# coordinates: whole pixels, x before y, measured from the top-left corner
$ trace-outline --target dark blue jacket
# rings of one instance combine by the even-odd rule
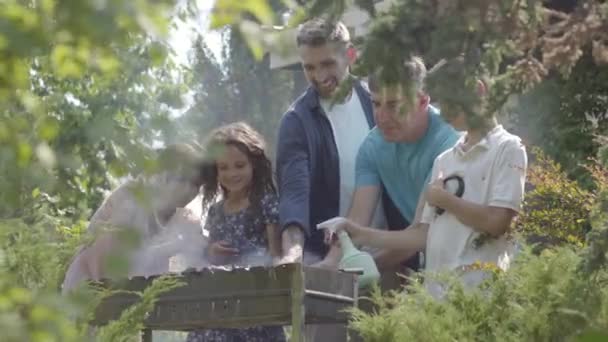
[[[313,88],[309,87],[304,94],[297,99],[281,120],[277,142],[276,165],[280,199],[279,204],[279,221],[281,230],[291,225],[300,226],[306,237],[305,250],[321,256],[326,255],[327,247],[323,241],[323,232],[316,229],[316,224],[339,215],[340,177],[338,152],[331,125],[319,102],[319,96]],[[357,93],[370,128],[374,126],[373,110],[369,92],[357,81],[353,87]]]

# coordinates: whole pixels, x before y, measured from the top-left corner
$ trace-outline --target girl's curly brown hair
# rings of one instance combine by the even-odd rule
[[[276,190],[273,179],[272,164],[265,152],[266,145],[264,139],[257,131],[247,124],[243,122],[238,122],[222,126],[212,131],[206,143],[206,150],[208,154],[208,162],[204,165],[202,188],[203,186],[203,209],[207,210],[221,192],[224,197],[228,191],[219,184],[218,177],[217,164],[215,160],[217,156],[225,146],[234,146],[247,156],[252,166],[253,173],[252,178],[252,184],[249,196],[249,201],[253,207],[259,206],[264,195],[269,193],[276,194]]]

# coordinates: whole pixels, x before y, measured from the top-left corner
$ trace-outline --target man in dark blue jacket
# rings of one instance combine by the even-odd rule
[[[344,215],[348,212],[355,186],[354,174],[356,157],[359,147],[374,125],[373,109],[368,92],[360,82],[355,81],[352,89],[342,102],[332,104],[332,98],[341,83],[349,77],[349,66],[354,58],[354,50],[350,42],[348,29],[341,23],[330,22],[322,19],[314,19],[301,25],[298,31],[297,40],[298,51],[304,72],[311,86],[295,102],[282,118],[279,131],[276,163],[280,197],[279,209],[283,255],[281,263],[302,261],[303,254],[314,257],[306,263],[323,258],[329,249],[323,240],[323,232],[316,229],[317,224],[332,217]],[[381,208],[377,208],[376,223],[383,226]]]
[[[328,247],[324,242],[324,233],[316,229],[316,224],[333,217],[347,214],[355,187],[355,165],[358,149],[374,124],[372,107],[369,94],[360,82],[355,82],[347,97],[334,104],[332,99],[340,85],[349,77],[349,66],[354,58],[354,50],[350,42],[348,29],[341,23],[334,23],[319,19],[314,19],[301,25],[297,37],[298,51],[303,69],[310,86],[295,102],[282,118],[278,138],[276,163],[280,198],[279,209],[283,255],[280,262],[284,263],[305,261],[306,265],[321,260],[327,255]],[[323,325],[319,326],[307,326],[305,334],[308,341],[346,341],[346,330],[341,326]]]

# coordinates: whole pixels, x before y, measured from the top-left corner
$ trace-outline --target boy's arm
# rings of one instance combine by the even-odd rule
[[[496,237],[505,233],[509,228],[513,219],[517,214],[517,212],[509,208],[496,207],[485,205],[480,205],[455,196],[441,189],[445,193],[439,201],[435,203],[439,207],[443,208],[448,212],[452,213],[455,217],[465,225],[470,227],[480,232],[489,234]]]
[[[404,230],[396,231],[386,231],[360,226],[351,221],[347,221],[340,227],[348,232],[354,243],[382,249],[393,250],[400,250],[404,252],[414,254],[425,249],[428,229],[428,224],[422,223],[417,223]]]
[[[283,256],[280,263],[301,262],[302,258],[305,236],[310,228],[309,221],[309,204],[310,188],[309,157],[304,132],[298,119],[293,112],[288,112],[281,121],[278,135],[276,165],[280,197],[279,202],[279,228],[281,235],[282,250]]]
[[[522,203],[527,165],[527,158],[525,149],[520,143],[510,142],[504,149],[490,179],[494,183],[490,184],[490,198],[487,205],[476,204],[458,197],[444,190],[443,181],[440,177],[432,183],[427,194],[427,199],[432,205],[442,208],[451,213],[464,224],[480,232],[489,234],[493,236],[499,236],[505,233],[510,227],[512,221],[519,211]]]
[[[420,250],[399,248],[400,249],[384,249],[380,251],[374,255],[374,259],[376,263],[380,269],[389,269],[393,268],[397,266],[403,261],[407,260],[413,257]],[[415,217],[413,223],[405,229],[411,229],[415,227],[420,223],[423,209],[425,202],[424,189],[419,198],[417,206]]]
[[[421,222],[416,222],[405,230],[395,231],[386,231],[362,226],[350,220],[346,220],[338,229],[345,229],[355,244],[368,246],[381,249],[385,251],[375,257],[376,262],[380,268],[389,268],[398,264],[402,261],[425,249],[429,224]],[[423,207],[424,199],[421,197],[417,211],[421,211]],[[417,217],[422,215],[417,213]]]

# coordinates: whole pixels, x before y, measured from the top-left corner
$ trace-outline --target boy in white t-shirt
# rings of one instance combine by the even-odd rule
[[[339,228],[346,230],[356,243],[382,248],[401,249],[425,252],[427,272],[456,271],[466,288],[477,286],[483,279],[484,272],[477,267],[481,264],[490,264],[504,270],[508,269],[514,247],[508,237],[509,228],[521,208],[527,165],[527,155],[519,137],[509,133],[498,124],[494,116],[480,115],[486,107],[487,82],[481,78],[466,82],[462,76],[463,88],[446,96],[440,96],[441,112],[452,114],[445,118],[456,129],[467,133],[452,147],[437,157],[434,164],[430,183],[426,191],[426,202],[422,211],[417,213],[414,229],[386,232],[362,227],[346,220],[341,223]],[[444,80],[448,77],[455,78],[448,70],[462,70],[459,61],[449,63],[445,70],[435,76]],[[443,286],[433,281],[427,281],[426,286],[435,297],[442,297]],[[455,194],[458,185],[464,185],[461,197]]]

